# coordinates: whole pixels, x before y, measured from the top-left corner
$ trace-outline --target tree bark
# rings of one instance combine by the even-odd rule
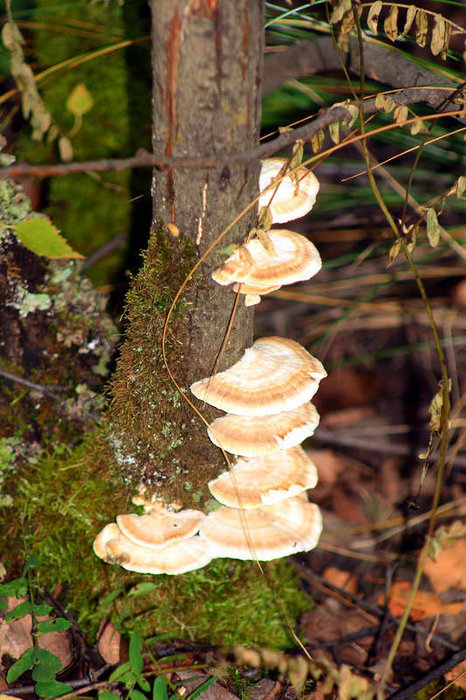
[[[216,238],[258,193],[259,165],[234,165],[208,169],[169,169],[154,172],[153,186],[154,218],[150,240],[143,266],[128,295],[128,329],[112,388],[111,419],[117,454],[125,473],[167,502],[177,502],[185,506],[204,504],[209,496],[206,485],[225,465],[220,451],[209,443],[205,426],[174,388],[161,357],[161,335],[166,314],[178,288],[193,266]],[[263,9],[260,0],[152,0],[153,39],[153,146],[155,155],[182,156],[209,156],[228,153],[257,145],[259,136]],[[192,382],[212,374],[218,360],[235,301],[235,294],[213,282],[210,273],[225,257],[215,250],[193,275],[175,309],[167,334],[170,367],[186,396]],[[252,340],[252,313],[240,301],[218,370],[234,364]],[[220,248],[243,239],[257,218],[254,206],[221,242]],[[208,421],[219,413],[208,407],[199,406]]]

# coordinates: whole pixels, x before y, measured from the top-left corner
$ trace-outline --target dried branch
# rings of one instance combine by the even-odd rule
[[[320,73],[341,71],[340,57],[335,51],[331,36],[297,42],[289,49],[269,55],[265,59],[263,90],[264,95],[279,87],[288,80]],[[445,79],[435,72],[421,67],[400,52],[397,48],[373,40],[364,42],[364,69],[365,77],[398,88],[438,85],[440,83],[453,89],[458,88],[458,84]],[[357,39],[351,39],[347,52],[340,46],[340,55],[351,73],[360,76],[359,44]],[[437,110],[446,97],[444,89],[431,89],[424,101]]]
[[[178,157],[156,156],[143,149],[139,150],[134,156],[120,159],[107,159],[59,164],[43,164],[33,165],[26,163],[20,163],[0,169],[0,179],[12,179],[28,176],[45,177],[60,176],[84,172],[97,172],[120,171],[131,168],[142,167],[155,167],[160,169],[173,168],[214,168],[224,164],[235,163],[246,163],[268,157],[292,145],[299,139],[309,141],[317,132],[326,128],[335,123],[350,122],[353,116],[345,106],[337,105],[322,112],[311,122],[293,130],[284,132],[274,139],[251,149],[221,156],[186,156]],[[400,105],[428,102],[432,91],[437,92],[436,88],[423,87],[404,90],[391,95],[395,102]],[[370,97],[364,101],[362,108],[365,115],[378,111],[374,98]],[[446,113],[447,116],[459,116],[464,117],[464,110],[456,110]],[[442,96],[444,100],[454,94],[455,90],[441,90]],[[384,128],[395,128],[400,124],[394,124]],[[416,120],[406,120],[407,125]],[[431,119],[436,115],[430,115]]]

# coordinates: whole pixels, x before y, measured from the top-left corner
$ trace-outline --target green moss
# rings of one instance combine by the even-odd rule
[[[203,569],[180,576],[148,576],[127,572],[119,567],[103,563],[92,553],[92,542],[99,530],[114,519],[116,513],[132,510],[122,487],[116,488],[111,476],[110,456],[104,431],[89,435],[73,450],[62,446],[28,461],[12,479],[5,473],[7,490],[13,499],[13,506],[0,509],[0,531],[8,531],[8,546],[1,556],[10,578],[19,573],[26,556],[35,555],[41,564],[36,571],[37,586],[53,590],[62,587],[61,603],[74,614],[91,640],[104,616],[109,613],[112,620],[121,630],[136,629],[144,635],[167,633],[180,637],[217,644],[265,645],[282,649],[293,645],[278,599],[282,601],[292,621],[309,606],[309,600],[301,591],[290,566],[284,560],[264,564],[265,577],[254,563],[229,560],[216,560]],[[138,597],[126,595],[131,588],[142,581],[151,581],[157,587],[148,594]],[[115,598],[109,611],[104,600],[115,590]]]
[[[176,502],[188,508],[201,503],[211,497],[205,484],[218,473],[218,461],[224,462],[219,451],[211,447],[205,437],[205,428],[200,420],[194,419],[192,410],[180,397],[166,369],[161,351],[161,340],[166,316],[176,291],[192,267],[194,256],[193,245],[182,235],[175,241],[162,226],[152,232],[142,267],[128,294],[127,301],[128,332],[112,382],[112,398],[110,413],[117,458],[126,476],[137,483],[144,482],[153,494],[162,484],[164,502]],[[166,348],[171,370],[181,384],[187,386],[183,378],[190,361],[183,348],[182,342],[189,324],[189,307],[182,297],[173,315],[166,341]],[[188,474],[192,489],[185,490],[183,476]]]
[[[109,157],[124,157],[143,147],[150,148],[150,90],[131,76],[133,65],[127,66],[124,48],[109,52],[105,51],[91,60],[54,75],[38,86],[45,103],[62,134],[71,138],[74,160],[90,160]],[[130,183],[131,171],[98,175],[81,174],[49,179],[47,190],[47,212],[75,249],[86,256],[117,235],[128,230],[131,205]],[[40,24],[34,30],[33,43],[34,60],[39,70],[131,38],[143,36],[147,32],[138,17],[137,4],[125,9],[116,5],[107,6],[99,3],[50,4],[50,0],[36,0],[33,19]],[[29,128],[18,136],[16,150],[19,159],[39,163],[58,159],[56,143],[38,143],[32,140]],[[84,84],[91,96],[94,104],[83,116],[81,127],[76,131],[74,115],[66,108],[67,99],[78,84]],[[122,265],[122,248],[89,271],[94,284],[109,282]],[[150,64],[149,43],[133,47],[132,61]],[[138,111],[139,124],[135,124],[134,109],[130,108],[132,98],[130,92],[140,90],[138,99],[146,105]],[[60,23],[66,31],[60,31]],[[147,192],[134,193],[139,196]]]

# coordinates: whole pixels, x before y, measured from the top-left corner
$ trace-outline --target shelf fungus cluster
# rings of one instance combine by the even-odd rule
[[[318,413],[310,401],[326,373],[321,363],[296,342],[286,338],[270,337],[258,339],[233,367],[193,384],[190,391],[198,398],[228,413],[212,422],[208,429],[209,438],[218,446],[237,457],[230,469],[208,484],[211,493],[222,505],[208,515],[200,524],[200,535],[209,541],[217,556],[247,559],[269,560],[312,549],[317,543],[321,530],[321,516],[317,505],[308,502],[305,492],[317,484],[317,469],[300,445],[302,441],[312,435],[319,422]]]
[[[321,257],[314,245],[305,237],[295,232],[284,229],[273,229],[266,232],[262,231],[259,238],[254,238],[237,247],[229,258],[218,268],[212,274],[213,279],[222,286],[234,283],[233,290],[245,295],[245,302],[247,306],[259,303],[262,295],[275,291],[284,285],[310,279],[322,268]],[[302,217],[312,209],[319,187],[318,180],[312,172],[303,167],[298,168],[293,177],[282,173],[287,160],[276,158],[263,161],[260,178],[260,190],[265,191],[260,198],[260,205],[268,208],[273,223],[282,223]]]
[[[278,337],[259,338],[235,365],[224,371],[194,383],[190,389],[196,398],[226,412],[208,426],[208,435],[213,443],[234,456],[230,468],[207,485],[219,506],[207,515],[195,510],[171,510],[155,502],[145,504],[145,515],[126,514],[119,516],[99,533],[94,543],[94,552],[99,557],[133,572],[177,574],[203,567],[214,558],[230,558],[267,561],[314,548],[321,534],[322,522],[319,507],[308,501],[306,492],[317,484],[317,469],[300,444],[313,433],[319,422],[319,416],[311,401],[326,373],[321,363],[295,341]],[[234,284],[233,289],[245,295],[246,305],[258,303],[262,295],[288,284],[309,279],[320,270],[322,263],[316,247],[302,235],[283,229],[255,230],[258,236],[238,246],[230,257],[211,276],[220,285]],[[260,178],[261,196],[259,206],[266,208],[273,223],[289,221],[308,214],[314,203],[320,185],[312,172],[301,166],[286,174],[287,160],[273,158],[263,162]]]

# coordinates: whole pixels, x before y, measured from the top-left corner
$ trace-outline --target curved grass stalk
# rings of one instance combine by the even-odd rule
[[[440,448],[437,466],[437,477],[426,539],[430,538],[433,534],[446,464],[446,454],[448,439],[448,423],[450,412],[449,381],[445,357],[430,302],[425,287],[410,253],[406,240],[400,233],[396,224],[384,201],[376,182],[371,167],[370,155],[366,140],[362,140],[362,144],[367,173],[374,195],[388,223],[401,247],[415,280],[424,303],[432,332],[441,371],[440,391],[442,400],[439,431],[440,435]],[[390,649],[383,673],[377,688],[377,700],[385,700],[385,687],[390,677],[392,665],[394,660],[406,626],[414,600],[420,584],[428,554],[427,547],[424,547],[419,558],[409,598]],[[364,95],[364,65],[363,44],[361,28],[357,12],[353,5],[353,10],[358,36],[360,50],[361,74],[361,94]],[[361,130],[365,130],[361,101],[359,105]]]

